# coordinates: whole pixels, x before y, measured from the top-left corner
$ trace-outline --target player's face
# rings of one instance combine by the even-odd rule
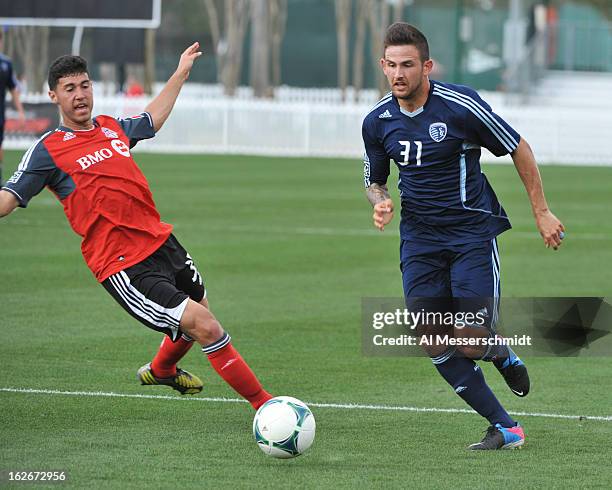
[[[60,111],[64,125],[72,129],[89,129],[91,126],[91,117],[93,105],[93,95],[92,84],[87,73],[81,73],[60,78],[55,90],[49,90],[49,95],[52,101],[59,106]]]
[[[419,95],[425,81],[433,66],[433,62],[430,60],[423,62],[420,58],[419,52],[415,46],[411,45],[401,45],[397,46],[388,46],[385,51],[384,58],[381,59],[381,65],[384,73],[387,78],[392,91],[393,95],[399,99],[412,99]]]

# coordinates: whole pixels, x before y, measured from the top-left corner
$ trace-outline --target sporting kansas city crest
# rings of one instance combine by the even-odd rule
[[[440,122],[436,122],[429,126],[429,133],[432,139],[437,142],[441,142],[446,137],[447,133],[447,127],[445,123]]]

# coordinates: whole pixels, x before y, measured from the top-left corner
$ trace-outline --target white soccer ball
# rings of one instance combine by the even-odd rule
[[[298,399],[287,396],[279,396],[269,400],[258,409],[253,422],[253,434],[258,445],[265,454],[277,458],[292,458],[298,456],[307,450],[313,443],[316,427],[314,416],[306,404]]]

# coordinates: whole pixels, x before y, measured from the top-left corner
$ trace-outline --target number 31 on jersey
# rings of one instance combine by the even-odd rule
[[[402,166],[406,166],[410,163],[409,159],[409,155],[411,146],[411,141],[399,141],[399,145],[400,144],[404,146],[404,150],[399,153],[404,157],[403,161],[397,163]],[[419,166],[421,165],[422,145],[422,141],[414,141],[416,148],[416,165]]]

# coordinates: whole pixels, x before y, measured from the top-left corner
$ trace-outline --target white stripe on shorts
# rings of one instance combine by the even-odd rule
[[[170,329],[173,334],[173,338],[176,338],[179,330],[179,324],[189,299],[187,298],[177,306],[173,308],[166,308],[145,297],[141,292],[131,285],[129,277],[124,271],[120,272],[109,277],[112,286],[134,314],[152,324],[158,327]]]
[[[497,249],[497,241],[494,237],[491,242],[492,242],[492,250],[491,255],[493,275],[493,284],[494,288],[493,297],[494,302],[492,316],[491,328],[494,329],[499,320],[500,296],[500,280],[499,257]]]

